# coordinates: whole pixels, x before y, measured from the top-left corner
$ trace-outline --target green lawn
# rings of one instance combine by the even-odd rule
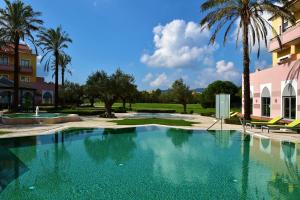
[[[132,104],[132,110],[134,111],[147,109],[152,110],[156,110],[154,109],[161,110],[165,110],[163,109],[171,110],[175,110],[177,114],[178,113],[182,113],[183,111],[183,106],[180,104],[173,104],[153,103],[134,103],[136,104]],[[211,115],[215,113],[215,109],[213,108],[204,108],[199,104],[188,104],[187,107],[187,111],[189,114],[192,110],[195,114],[196,113],[204,115]],[[120,103],[115,103],[113,106],[115,108],[120,107],[123,105]],[[102,103],[96,103],[95,106],[100,107],[104,107],[104,104]],[[234,108],[231,110],[236,112],[240,111],[240,108]],[[129,104],[126,104],[127,107],[129,107]]]
[[[110,121],[115,123],[118,125],[137,125],[154,124],[164,125],[177,126],[191,126],[196,123],[192,122],[190,122],[183,120],[166,119],[152,118],[148,118],[146,119],[128,119],[118,120]]]
[[[40,111],[41,110],[49,112],[54,112],[65,113],[70,114],[70,113],[82,115],[99,115],[103,113],[104,113],[104,104],[102,103],[97,103],[96,102],[95,107],[77,107],[71,108],[55,109],[52,107],[40,107]],[[132,104],[132,111],[145,110],[158,110],[162,111],[167,110],[173,110],[177,112],[175,113],[182,113],[183,111],[183,106],[180,104],[173,104],[153,103],[134,103],[136,104]],[[187,107],[187,112],[189,113],[193,112],[194,113],[203,115],[207,116],[211,116],[215,114],[215,109],[213,108],[204,108],[199,104],[188,104]],[[118,110],[119,107],[123,107],[121,103],[116,103],[113,105],[113,109]],[[232,108],[231,110],[235,112],[240,112],[240,108]],[[128,110],[129,105],[130,104],[126,104]]]

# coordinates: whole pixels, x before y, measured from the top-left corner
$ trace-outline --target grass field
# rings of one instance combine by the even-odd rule
[[[170,110],[176,110],[177,113],[182,113],[183,111],[183,106],[180,104],[172,104],[152,103],[134,103],[136,104],[132,104],[132,110],[134,111],[147,109],[152,110],[156,110],[154,109],[161,110],[165,109]],[[189,114],[192,110],[194,113],[203,114],[210,114],[215,112],[215,109],[213,108],[204,108],[199,104],[188,104],[187,107],[187,111]],[[120,103],[116,103],[112,106],[116,108],[118,107],[121,107],[123,105]],[[94,105],[98,107],[104,107],[104,104],[102,103],[98,103]],[[234,108],[231,110],[237,112],[241,110],[238,108],[237,108]],[[127,108],[129,105],[130,104],[126,104]]]
[[[102,103],[97,103],[96,102],[95,107],[88,107],[86,106],[78,107],[54,109],[51,105],[51,107],[40,107],[40,111],[41,110],[49,112],[55,112],[71,114],[71,113],[75,114],[84,115],[99,115],[103,113],[104,111],[104,104]],[[180,104],[172,104],[152,103],[134,103],[136,104],[132,104],[132,111],[145,110],[145,112],[153,110],[158,110],[162,112],[166,111],[173,110],[177,112],[175,113],[182,113],[183,111],[183,106]],[[206,116],[211,116],[215,114],[215,109],[213,108],[204,108],[199,104],[188,104],[187,107],[187,112],[189,113],[193,113],[200,114]],[[115,103],[112,108],[117,112],[118,108],[122,107],[122,103]],[[240,112],[240,108],[232,108],[231,111],[238,112]],[[130,104],[126,104],[128,110]]]
[[[165,119],[153,118],[150,118],[146,119],[128,119],[118,120],[110,121],[115,123],[118,125],[136,125],[153,124],[165,125],[176,126],[191,126],[195,123],[182,120]]]

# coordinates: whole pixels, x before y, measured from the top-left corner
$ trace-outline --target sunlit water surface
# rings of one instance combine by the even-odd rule
[[[109,129],[72,129],[52,135],[0,140],[0,200],[27,199],[154,199],[250,199],[300,199],[300,145],[287,142],[277,142],[266,139],[260,139],[244,136],[240,132],[230,131],[191,131],[153,127],[136,128],[115,130]]]

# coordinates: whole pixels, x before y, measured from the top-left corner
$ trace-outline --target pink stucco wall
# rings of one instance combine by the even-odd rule
[[[33,85],[33,86],[40,95],[37,95],[35,100],[37,105],[41,105],[43,104],[42,97],[42,96],[44,91],[51,91],[52,95],[54,94],[55,86],[53,83],[49,83],[45,82],[44,78],[40,77],[37,77],[36,81]]]
[[[261,117],[261,92],[263,87],[271,88],[271,108],[270,117],[272,118],[278,116],[283,116],[282,109],[283,111],[282,104],[282,93],[285,86],[290,83],[293,85],[296,92],[297,110],[296,117],[300,119],[300,97],[299,99],[300,91],[300,83],[299,79],[300,73],[300,60],[298,60],[293,62],[287,63],[270,68],[266,69],[250,74],[250,80],[251,94],[253,97],[253,116]]]

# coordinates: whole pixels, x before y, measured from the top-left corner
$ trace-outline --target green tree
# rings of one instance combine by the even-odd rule
[[[26,4],[20,0],[16,0],[12,2],[8,0],[4,0],[5,5],[5,9],[0,9],[0,43],[3,48],[12,47],[14,52],[14,87],[13,110],[17,111],[19,103],[19,76],[20,72],[19,51],[19,45],[21,41],[30,41],[35,47],[36,43],[33,34],[36,31],[40,29],[43,22],[39,17],[41,16],[41,13],[33,10],[31,6]]]
[[[94,107],[95,100],[97,99],[99,95],[98,96],[97,85],[93,84],[95,83],[94,80],[90,80],[89,78],[89,80],[84,87],[85,98],[90,102],[90,106],[93,107]]]
[[[86,83],[86,86],[92,88],[95,92],[96,90],[95,96],[100,99],[104,103],[106,112],[106,117],[113,117],[112,112],[112,105],[116,102],[118,98],[118,94],[117,90],[119,86],[118,83],[119,83],[116,79],[116,74],[109,76],[106,72],[102,71],[97,71],[88,77],[88,79]]]
[[[117,85],[119,85],[118,86],[115,91],[117,92],[118,96],[122,101],[123,105],[123,109],[126,109],[126,100],[127,102],[130,98],[134,97],[134,95],[137,89],[137,87],[134,83],[135,80],[133,76],[125,73],[119,69],[113,75]]]
[[[178,79],[180,80],[176,80],[172,85],[171,91],[172,95],[177,103],[178,103],[182,104],[184,109],[184,113],[186,113],[187,104],[191,101],[192,97],[192,92],[189,88],[183,81],[183,79]]]
[[[294,23],[295,19],[291,11],[285,6],[280,6],[275,3],[281,3],[288,4],[287,1],[277,0],[261,0],[263,1],[255,0],[206,0],[201,6],[201,12],[207,12],[200,22],[201,26],[211,29],[214,27],[213,33],[210,39],[210,43],[213,44],[219,32],[225,27],[223,43],[226,43],[229,33],[238,21],[238,27],[237,41],[238,41],[240,33],[242,34],[243,54],[243,68],[244,98],[244,116],[246,120],[249,120],[251,111],[250,104],[250,81],[249,76],[250,68],[249,45],[251,46],[258,45],[258,57],[260,50],[260,42],[263,41],[267,46],[267,39],[268,29],[271,28],[275,34],[281,46],[280,40],[278,35],[269,22],[263,18],[263,13],[268,12],[274,16],[278,16],[286,19]],[[251,36],[251,42],[250,44],[249,36]]]
[[[60,94],[63,95],[65,100],[68,105],[74,105],[79,106],[83,103],[84,95],[84,90],[83,86],[82,86],[77,83],[75,83],[67,81],[65,82],[64,91],[62,89],[61,92],[63,91],[64,92]]]
[[[45,66],[45,70],[48,71],[51,66],[52,62],[54,62],[55,85],[55,108],[57,108],[59,99],[58,93],[59,87],[58,82],[59,76],[59,72],[60,56],[65,54],[64,50],[68,48],[69,43],[73,43],[69,36],[66,32],[62,30],[62,27],[59,27],[55,29],[49,28],[51,29],[45,29],[43,30],[38,34],[39,40],[38,44],[42,47],[42,50],[44,54],[41,60],[41,62],[45,60],[46,58]]]
[[[215,106],[215,98],[216,94],[230,94],[232,98],[231,99],[231,103],[237,102],[240,101],[240,97],[239,99],[236,95],[238,93],[239,89],[236,85],[229,81],[216,81],[208,85],[208,86],[203,92],[201,95],[201,105],[206,108],[209,107],[211,107],[210,108]]]

